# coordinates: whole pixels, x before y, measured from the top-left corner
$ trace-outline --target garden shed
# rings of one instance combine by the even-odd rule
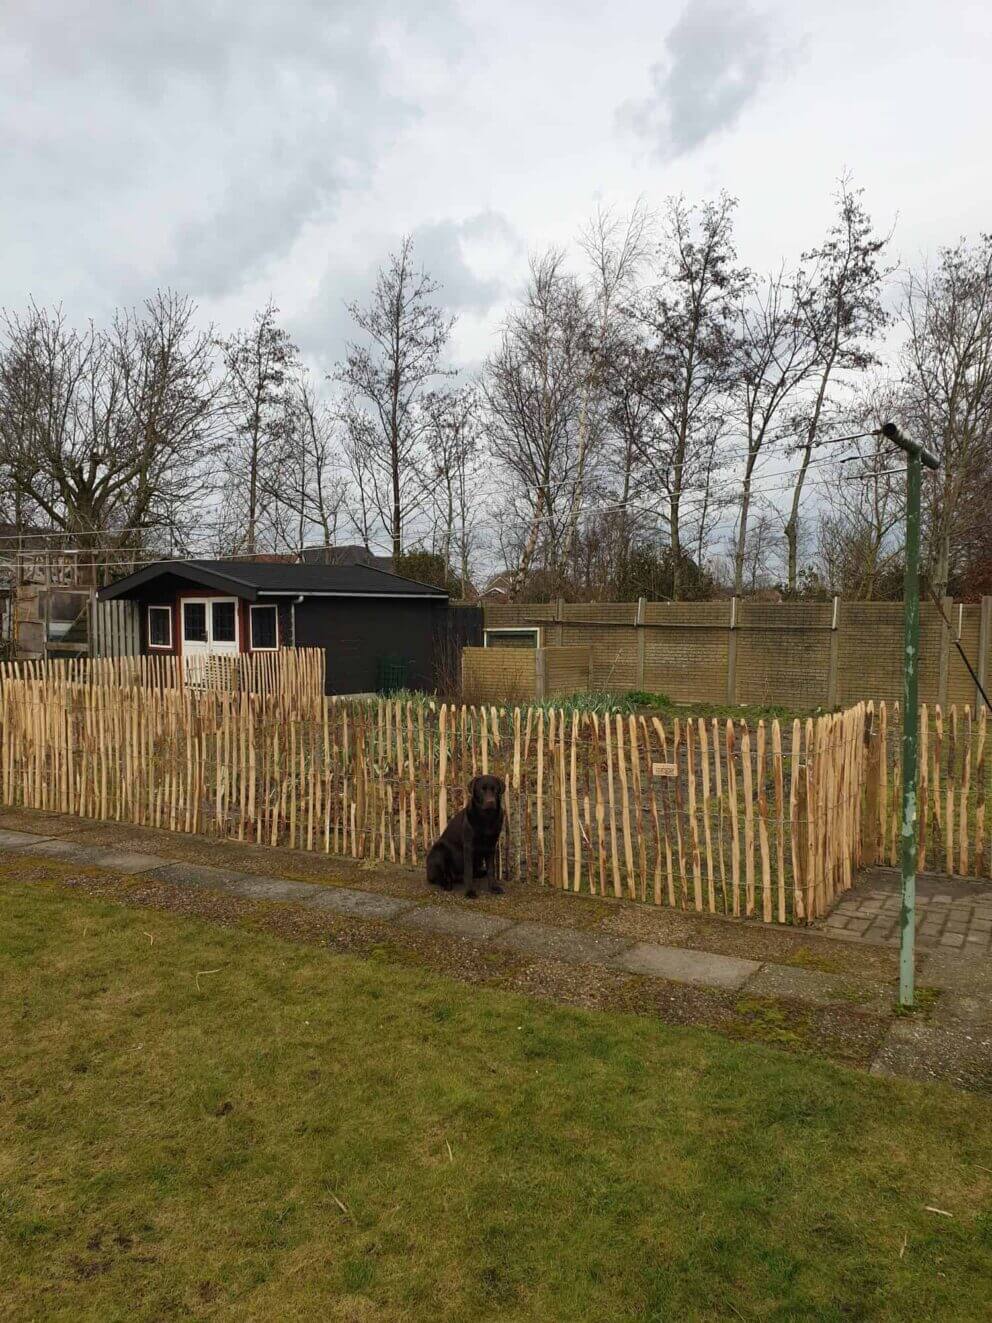
[[[325,653],[325,688],[328,693],[358,693],[402,687],[436,689],[449,651],[448,595],[441,589],[411,580],[367,564],[330,565],[229,560],[172,560],[151,564],[99,590],[100,601],[131,601],[138,616],[141,652],[157,655],[179,654],[185,658],[219,657],[291,647],[321,647]]]

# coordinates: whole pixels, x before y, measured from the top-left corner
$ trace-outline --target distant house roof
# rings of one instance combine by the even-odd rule
[[[303,596],[405,598],[428,597],[445,601],[448,595],[444,590],[392,574],[379,568],[365,565],[325,565],[270,563],[227,560],[158,561],[101,589],[98,594],[101,600],[139,596],[151,585],[171,590],[191,583],[252,601],[261,596]]]
[[[304,547],[301,553],[301,558],[304,564],[338,565],[364,565],[391,572],[393,567],[392,557],[377,555],[358,543],[334,546],[330,545]]]

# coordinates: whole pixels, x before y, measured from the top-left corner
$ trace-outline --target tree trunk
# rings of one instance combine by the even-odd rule
[[[790,594],[796,595],[798,587],[798,547],[799,509],[803,487],[810,463],[812,444],[808,443],[803,449],[803,459],[793,491],[789,518],[784,529],[787,545],[788,560],[787,583]]]
[[[742,595],[747,528],[750,500],[751,483],[750,476],[746,476],[743,483],[740,519],[734,565],[734,595],[738,597]]]
[[[578,448],[576,478],[573,490],[561,559],[562,568],[567,567],[577,532],[577,526],[581,509],[581,501],[588,444],[588,411],[590,386],[587,380],[584,388],[580,409],[578,432]]]
[[[681,588],[681,555],[680,532],[680,506],[681,492],[677,491],[670,496],[670,514],[671,546],[673,557],[673,576],[672,597],[673,601],[679,601]]]
[[[544,503],[544,495],[543,490],[539,490],[530,528],[520,561],[511,581],[509,596],[511,600],[516,600],[527,574],[536,549]]]
[[[749,454],[743,479],[740,519],[734,565],[734,596],[742,596],[747,532],[753,470],[759,453],[755,450]]]
[[[950,530],[945,527],[940,534],[938,542],[938,552],[933,574],[933,589],[938,598],[943,599],[947,594],[949,578],[950,546]]]
[[[250,458],[248,523],[246,538],[246,551],[250,554],[254,554],[256,549],[256,521],[258,494],[258,446],[257,437],[253,439]]]

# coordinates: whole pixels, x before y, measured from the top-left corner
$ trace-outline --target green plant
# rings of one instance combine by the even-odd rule
[[[593,691],[558,696],[538,702],[532,705],[547,711],[552,709],[570,714],[574,712],[603,714],[612,713],[631,713],[637,710],[636,696],[632,694]]]

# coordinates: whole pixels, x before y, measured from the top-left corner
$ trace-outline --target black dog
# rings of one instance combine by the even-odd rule
[[[468,899],[477,896],[473,881],[482,876],[489,876],[489,890],[497,894],[503,891],[497,880],[496,853],[504,822],[503,800],[504,784],[497,776],[476,776],[469,785],[467,806],[452,817],[441,836],[428,852],[426,864],[427,881],[448,891],[459,881],[464,880]]]

